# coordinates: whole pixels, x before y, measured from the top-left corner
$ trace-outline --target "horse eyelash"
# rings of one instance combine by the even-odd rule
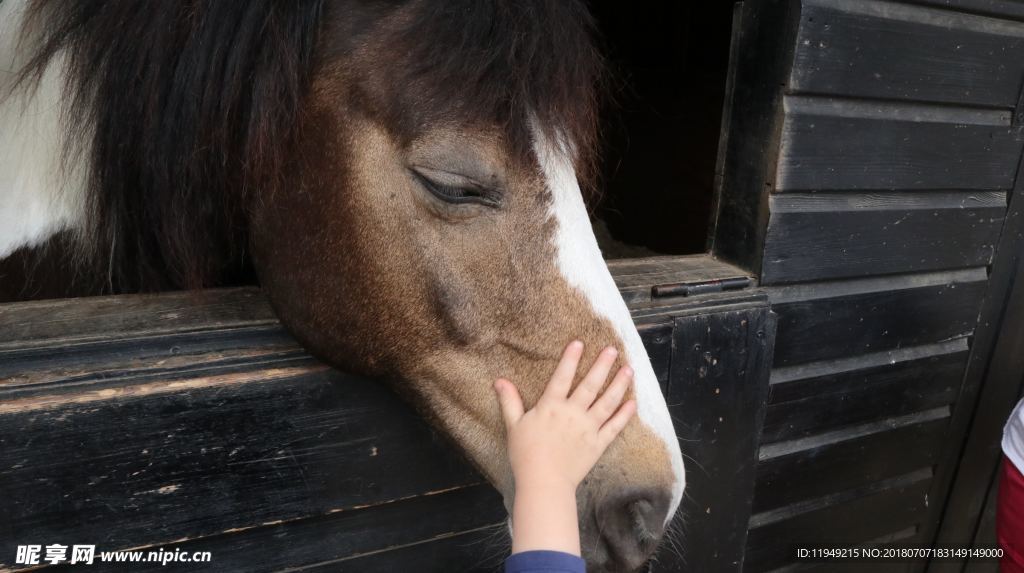
[[[415,178],[433,194],[442,200],[452,203],[481,203],[488,206],[497,206],[498,202],[491,192],[487,190],[470,187],[460,187],[442,183],[433,180],[419,173],[414,171]]]
[[[462,188],[432,181],[426,180],[427,185],[438,193],[447,197],[452,197],[454,198],[480,195],[470,188]]]

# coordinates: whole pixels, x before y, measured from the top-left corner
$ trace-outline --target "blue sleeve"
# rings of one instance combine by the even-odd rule
[[[556,551],[536,550],[538,551],[527,551],[511,555],[505,562],[505,573],[585,573],[585,561],[579,557],[568,553]]]

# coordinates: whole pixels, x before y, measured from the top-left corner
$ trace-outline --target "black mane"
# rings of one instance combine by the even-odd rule
[[[72,139],[91,142],[89,197],[91,228],[87,233],[86,258],[103,268],[105,291],[122,292],[221,285],[246,263],[246,209],[252,199],[278,186],[291,144],[313,74],[330,58],[344,58],[350,38],[329,37],[329,33],[387,33],[389,50],[374,65],[387,65],[392,98],[382,104],[391,122],[409,121],[401,109],[416,106],[420,118],[455,115],[459,120],[498,122],[516,148],[528,148],[531,121],[574,141],[582,170],[595,147],[596,87],[601,77],[601,61],[593,44],[593,20],[576,0],[376,0],[328,2],[321,0],[191,0],[154,2],[143,0],[33,0],[24,36],[38,38],[38,46],[21,79],[37,79],[56,55],[66,50],[69,56],[67,120]],[[404,8],[410,15],[388,30],[374,30],[378,17]]]

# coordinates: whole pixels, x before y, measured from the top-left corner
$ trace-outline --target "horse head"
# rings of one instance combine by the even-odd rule
[[[604,262],[589,221],[580,182],[589,180],[596,139],[596,101],[601,69],[591,17],[577,1],[431,0],[376,2],[350,0],[332,3],[190,2],[188,10],[164,2],[143,12],[114,1],[87,12],[60,2],[43,3],[38,13],[58,32],[43,34],[41,55],[66,51],[77,103],[94,107],[78,130],[92,135],[92,206],[100,220],[124,220],[124,202],[137,202],[142,225],[165,230],[162,239],[125,246],[123,236],[148,229],[120,229],[121,243],[93,229],[101,253],[136,248],[129,261],[152,260],[145,251],[158,251],[164,264],[201,259],[204,264],[180,269],[178,283],[218,268],[218,259],[196,255],[203,240],[230,262],[238,250],[250,251],[260,282],[282,322],[312,353],[340,368],[385,378],[454,441],[511,504],[514,490],[493,383],[500,376],[516,382],[528,407],[539,396],[567,342],[578,338],[586,344],[585,363],[607,344],[619,349],[619,362],[633,367],[638,413],[579,488],[578,503],[583,552],[592,570],[631,571],[647,560],[679,505],[684,485],[683,463],[669,413],[638,332]],[[143,199],[133,195],[132,185],[148,188]]]

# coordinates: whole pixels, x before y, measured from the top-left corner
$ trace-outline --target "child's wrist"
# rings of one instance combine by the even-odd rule
[[[567,495],[574,498],[578,484],[564,476],[549,472],[544,473],[539,472],[523,475],[518,475],[514,476],[516,494],[518,495],[524,492],[541,492],[545,495]]]
[[[513,552],[540,550],[558,551],[580,555],[575,486],[567,479],[521,483],[517,483],[513,511]]]

